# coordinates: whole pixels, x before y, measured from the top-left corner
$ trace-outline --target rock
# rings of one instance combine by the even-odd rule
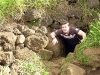
[[[62,70],[60,75],[85,75],[86,74],[85,70],[76,65],[69,63],[67,63],[62,66]]]
[[[26,21],[31,21],[35,19],[41,18],[41,14],[39,10],[36,8],[34,8],[30,10],[27,10],[27,12],[25,12],[24,19]]]
[[[11,32],[0,32],[0,45],[2,45],[4,50],[9,51],[10,50],[14,50],[15,48],[16,36]]]
[[[38,52],[42,59],[45,60],[50,60],[52,58],[53,54],[53,52],[45,49],[40,49],[42,50],[38,50],[40,51]]]
[[[50,68],[45,69],[51,74],[48,75],[59,75],[60,73],[60,68],[59,70],[60,66],[60,65],[51,61],[47,62],[49,61],[46,61],[43,63],[47,63],[49,67]]]
[[[37,31],[39,31],[44,34],[47,34],[48,32],[47,28],[45,26],[41,26]]]
[[[96,1],[92,0],[87,0],[88,7],[93,8],[99,8],[100,7],[100,3],[99,0],[94,0]]]
[[[2,63],[4,65],[10,65],[13,61],[14,63],[14,59],[15,59],[13,55],[13,52],[6,52],[0,51],[0,63]]]
[[[35,30],[31,29],[29,29],[23,32],[23,33],[25,37],[27,37],[34,34],[35,32]]]
[[[47,45],[49,41],[47,36],[43,34],[39,33],[35,33],[35,34],[27,37],[25,41],[25,46],[34,51],[37,52],[41,49],[44,49]]]
[[[16,50],[21,49],[25,48],[24,47],[24,44],[17,44],[16,46]]]
[[[26,48],[16,50],[15,52],[14,50],[14,56],[16,59],[23,60],[31,60],[31,61],[35,59],[33,59],[35,52],[32,52],[34,51],[27,49],[29,48],[24,47]]]
[[[18,30],[22,33],[25,31],[29,29],[29,27],[27,26],[18,24],[17,27]]]
[[[90,48],[83,50],[83,54],[89,58],[90,59],[88,65],[94,67],[100,67],[100,58],[99,60],[100,52],[100,48],[99,47],[97,48]]]
[[[16,44],[20,44],[24,43],[25,39],[24,35],[18,35],[16,40]]]
[[[63,53],[63,49],[62,51],[63,48],[63,45],[61,41],[57,38],[58,39],[58,43],[54,46],[52,43],[52,38],[49,36],[48,35],[49,41],[49,42],[45,49],[52,51],[53,51],[53,57],[57,57],[61,55]],[[49,35],[50,35],[50,34],[49,33]]]

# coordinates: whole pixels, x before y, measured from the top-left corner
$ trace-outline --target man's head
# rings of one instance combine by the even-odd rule
[[[64,33],[68,33],[69,31],[69,22],[63,22],[61,28]]]

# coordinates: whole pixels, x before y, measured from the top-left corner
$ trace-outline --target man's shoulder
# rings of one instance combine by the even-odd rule
[[[80,29],[76,27],[70,27],[71,30],[75,30],[78,31]]]
[[[62,29],[57,29],[59,30],[55,30],[54,32],[57,36],[58,35],[62,33]]]
[[[71,27],[70,30],[71,31],[77,33],[78,33],[80,29],[75,27]]]
[[[58,29],[56,30],[54,31],[56,32],[62,32],[62,29]]]
[[[71,26],[73,27],[71,27],[70,25],[70,29],[75,29],[76,27]]]

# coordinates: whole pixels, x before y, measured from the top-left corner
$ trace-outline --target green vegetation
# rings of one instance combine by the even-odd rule
[[[68,67],[69,66],[65,65],[61,67],[61,72],[65,71]],[[65,74],[64,73],[64,75],[65,75]]]
[[[25,0],[0,0],[0,20],[3,22],[1,23],[0,24],[4,23],[5,20],[6,22],[6,18],[9,17],[13,16],[15,12],[16,13],[17,12],[21,14],[22,15],[25,9]]]
[[[84,23],[85,24],[89,23],[88,24],[90,23],[87,21],[90,17],[91,19],[91,20],[95,21],[97,19],[93,17],[97,15],[98,12],[99,14],[100,10],[100,9],[96,9],[96,10],[92,8],[92,9],[88,7],[87,1],[85,0],[79,0],[80,5],[82,10],[83,10],[83,15],[82,19]]]
[[[31,28],[32,25],[40,26],[39,21],[39,19],[35,19],[33,21],[32,19],[29,23]]]
[[[16,61],[19,61],[17,63],[19,62],[21,66],[20,67],[21,68],[18,75],[50,75],[49,72],[45,69],[48,68],[49,66],[46,64],[42,62],[41,58],[37,54],[34,54],[33,59],[31,60],[30,58],[27,62],[26,60],[19,60],[19,59],[16,59]],[[8,75],[9,72],[10,72],[10,69],[8,65],[5,65],[4,67],[1,67],[1,73],[0,74],[2,73],[3,75]],[[15,68],[12,68],[15,69]],[[18,66],[16,65],[16,66]],[[32,61],[33,60],[33,61]],[[44,64],[45,64],[45,65]],[[16,71],[17,72],[17,71]],[[20,72],[21,71],[21,72]]]
[[[30,9],[31,8],[35,6],[35,7],[39,8],[46,7],[51,7],[57,4],[60,0],[33,0],[35,1],[30,1],[29,4]]]
[[[34,56],[34,60],[32,61],[33,60],[24,61],[20,61],[20,63],[24,69],[23,73],[19,74],[22,75],[49,75],[49,72],[46,71],[46,67],[38,55],[35,54]]]
[[[1,70],[3,70],[1,72],[3,73],[0,73],[0,74],[4,75],[8,75],[6,74],[10,72],[10,68],[8,66],[4,66],[4,68],[3,66]]]
[[[72,57],[68,57],[64,60],[68,62],[72,62],[73,60],[73,58]]]
[[[33,7],[36,7],[36,8],[42,8],[42,7],[52,7],[53,5],[56,5],[60,0],[0,0],[0,20],[4,21],[6,19],[5,17],[7,17],[7,16],[13,16],[17,12],[17,13],[20,13],[22,16],[26,10],[29,9],[29,8],[32,9]],[[2,19],[3,19],[3,20]]]
[[[87,36],[85,40],[81,43],[79,48],[78,49],[75,54],[75,57],[71,58],[68,58],[67,56],[66,61],[69,62],[70,62],[74,60],[75,59],[77,59],[86,65],[88,65],[91,60],[94,56],[94,55],[87,56],[83,55],[82,51],[83,53],[83,49],[84,50],[88,48],[95,47],[100,47],[100,20],[98,20],[94,18],[93,17],[93,16],[100,15],[100,12],[98,8],[97,10],[89,8],[87,4],[86,0],[79,0],[81,7],[81,8],[83,11],[83,16],[82,21],[83,19],[84,24],[87,24],[87,18],[91,17],[91,19],[95,22],[89,22],[91,23],[88,22],[89,25],[90,23],[89,32],[88,31]]]
[[[87,56],[83,55],[82,51],[83,53],[83,49],[84,50],[88,48],[95,47],[100,47],[100,28],[99,24],[100,26],[100,21],[95,21],[97,22],[91,23],[90,28],[90,30],[88,34],[87,35],[86,39],[81,43],[79,48],[78,49],[75,54],[75,57],[70,57],[72,58],[67,57],[65,61],[70,62],[74,60],[75,59],[79,60],[80,62],[86,65],[88,65],[91,60],[94,56],[94,55]]]
[[[76,53],[76,55],[75,55],[77,59],[85,63],[86,64],[90,63],[89,62],[93,57],[93,55],[89,56],[88,57],[83,55],[82,52],[83,50],[91,47],[100,47],[100,28],[99,24],[100,26],[100,21],[97,21],[93,23],[90,25],[90,30],[85,40],[81,43],[79,48]]]
[[[21,12],[19,13],[23,12],[23,11],[25,7],[25,3],[24,5],[25,1],[26,0],[0,0],[0,16],[3,16],[12,15],[16,12]]]
[[[11,16],[11,17],[17,12],[21,14],[22,16],[26,10],[30,8],[31,10],[34,7],[36,7],[40,9],[43,7],[45,8],[46,7],[51,7],[55,5],[59,2],[61,1],[59,0],[0,0],[0,21],[1,19],[3,23],[6,19],[6,17]],[[82,51],[85,49],[92,47],[99,47],[100,45],[100,21],[95,21],[93,24],[92,22],[89,28],[90,28],[89,34],[88,32],[86,39],[80,44],[80,46],[78,50],[77,50],[74,58],[70,58],[66,58],[66,61],[70,62],[73,60],[71,59],[75,59],[75,58],[79,60],[83,63],[87,65],[88,65],[88,64],[94,56],[93,55],[89,56],[88,57],[82,54]],[[38,73],[42,75],[49,75],[49,74],[45,69],[43,65],[42,64],[41,66],[42,62],[38,57],[39,56],[35,56],[34,58],[34,62],[28,61],[29,62],[23,61],[22,60],[21,64],[25,70],[22,74],[23,75],[34,75],[32,74]],[[100,15],[98,11],[100,10],[97,10],[88,8],[86,1],[87,0],[79,0],[80,2],[81,8],[82,6],[83,13],[84,15],[82,19],[85,24],[86,19],[87,20],[86,18],[91,16],[99,14]],[[37,19],[33,20],[30,23],[39,25],[39,20]],[[5,67],[4,69],[4,73],[7,69],[8,71],[8,67]],[[48,59],[48,56],[44,55],[46,59],[47,57]],[[66,68],[67,67],[63,67],[62,70]],[[58,11],[57,15],[59,13]],[[55,11],[54,14],[56,13]],[[61,16],[61,13],[60,14]]]

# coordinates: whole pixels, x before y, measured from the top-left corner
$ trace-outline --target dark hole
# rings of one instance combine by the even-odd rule
[[[5,66],[6,65],[6,61],[2,60],[1,59],[0,65]]]
[[[63,54],[62,52],[61,56],[66,57],[70,52],[74,52],[75,46],[77,45],[71,45],[67,42],[66,41],[65,39],[61,38],[62,42],[63,46],[64,44]]]

